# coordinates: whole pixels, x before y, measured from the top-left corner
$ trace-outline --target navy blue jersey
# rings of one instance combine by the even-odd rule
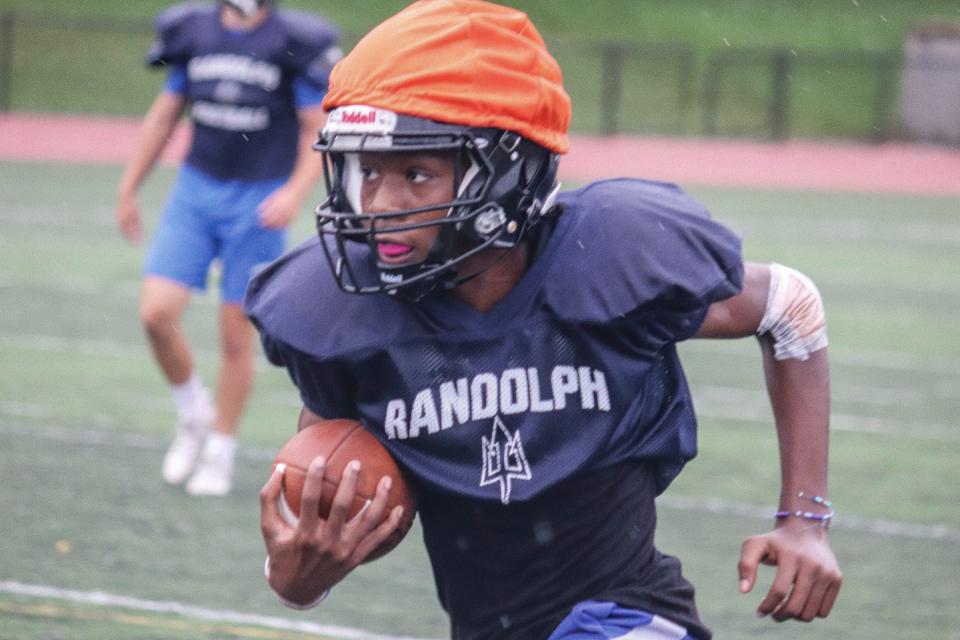
[[[631,459],[649,460],[657,469],[659,493],[695,453],[695,417],[674,344],[696,333],[710,304],[738,292],[743,271],[738,239],[674,186],[632,180],[599,182],[560,198],[564,209],[549,242],[516,287],[490,312],[482,315],[449,295],[430,296],[415,305],[389,296],[361,296],[340,292],[329,273],[317,239],[310,239],[256,278],[248,290],[247,311],[260,329],[267,355],[273,363],[287,367],[307,407],[320,416],[360,418],[406,467],[427,483],[456,494],[505,502],[529,499],[571,475]]]
[[[421,517],[443,604],[451,614],[455,637],[496,637],[497,617],[482,619],[483,612],[502,610],[504,594],[521,592],[510,576],[538,586],[539,592],[563,591],[537,606],[534,592],[514,604],[529,616],[530,629],[567,612],[561,607],[601,594],[700,629],[696,620],[650,595],[649,584],[670,583],[692,603],[692,590],[652,548],[653,500],[696,453],[696,420],[675,344],[696,334],[710,304],[735,294],[741,287],[743,265],[737,236],[710,219],[703,208],[672,185],[627,179],[596,183],[558,198],[563,209],[538,255],[515,288],[491,311],[484,315],[444,293],[413,303],[387,296],[359,296],[339,291],[315,238],[300,245],[256,277],[247,292],[246,311],[258,327],[269,361],[287,368],[306,406],[319,416],[360,418],[414,477],[422,494]],[[513,554],[493,554],[481,561],[458,548],[454,531],[470,522],[475,534],[485,523],[502,522],[487,537],[499,548],[531,549],[531,566],[521,568]],[[535,566],[542,547],[536,522],[549,522],[548,513],[563,517],[572,529],[552,540],[557,558],[580,559],[565,570]],[[643,520],[634,540],[617,525],[597,550],[606,560],[571,550],[597,535],[596,513],[606,521],[626,521],[625,507]],[[581,500],[570,496],[584,477],[611,490],[624,475],[634,478],[612,504],[599,504],[595,492]],[[596,505],[592,512],[574,517],[563,505]],[[494,586],[487,603],[476,590],[486,579]],[[552,582],[558,571],[570,579]]]
[[[218,6],[207,4],[183,4],[174,6],[159,14],[156,22],[157,38],[146,59],[152,66],[177,65],[187,69],[183,95],[190,103],[195,135],[186,162],[215,178],[254,181],[284,178],[293,170],[298,150],[299,126],[293,87],[295,80],[308,82],[318,90],[325,91],[329,71],[337,56],[336,43],[340,34],[330,25],[312,14],[282,10],[272,11],[263,23],[250,31],[239,32],[226,29],[221,23]]]

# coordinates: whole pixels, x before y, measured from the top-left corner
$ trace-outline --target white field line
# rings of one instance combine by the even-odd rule
[[[49,353],[87,355],[101,355],[118,358],[149,357],[149,348],[144,340],[141,344],[122,343],[115,340],[104,339],[82,338],[29,334],[8,334],[0,334],[0,347],[35,351]],[[201,355],[213,355],[212,351],[205,353],[201,350]]]
[[[862,243],[866,242],[927,247],[936,246],[952,247],[960,245],[960,224],[945,220],[899,222],[889,219],[878,220],[868,215],[846,215],[841,219],[815,219],[811,221],[813,228],[800,239],[829,238],[832,242],[841,241]],[[103,214],[86,217],[74,216],[65,216],[59,211],[44,215],[45,208],[41,205],[38,213],[37,206],[12,206],[0,214],[0,226],[52,229],[64,234],[73,231],[88,231],[93,228],[115,230],[115,224],[110,215],[109,209],[103,207]],[[720,221],[736,231],[758,235],[762,232],[763,236],[778,239],[774,231],[767,228],[769,221],[750,214],[740,214],[720,217]]]
[[[69,427],[45,426],[22,424],[0,423],[0,435],[20,437],[96,447],[121,447],[162,452],[169,443],[166,439],[151,435],[131,433],[112,429],[95,429],[91,428],[81,429]],[[239,458],[257,462],[272,461],[278,451],[264,447],[243,446],[239,448],[237,454]],[[291,435],[293,429],[291,424]]]
[[[702,384],[693,386],[694,401],[699,417],[770,424],[772,420],[771,410],[763,390]],[[831,427],[836,431],[912,437],[950,442],[960,441],[960,426],[914,422],[845,413],[833,412],[831,416]],[[24,348],[51,353],[76,353],[131,358],[149,358],[147,344],[140,347],[122,344],[111,340],[96,340],[84,338],[65,338],[54,336],[14,336],[0,334],[0,347]],[[0,413],[22,418],[42,418],[45,414],[42,406],[0,398]],[[853,401],[890,407],[895,395],[895,406],[923,405],[909,402],[907,393],[894,392],[892,397],[882,390],[875,395],[880,401],[873,401],[860,389]],[[295,402],[293,391],[290,396],[275,394],[267,399],[273,404],[287,405]],[[259,354],[255,362],[257,371],[263,372],[274,368]],[[199,358],[211,359],[218,357],[214,352],[198,349],[194,351]],[[97,416],[97,426],[110,426],[111,422],[109,416]],[[938,398],[941,394],[933,389],[932,394]],[[149,402],[148,397],[137,402]],[[716,342],[722,348],[723,342]]]
[[[835,350],[830,352],[830,360],[833,365],[862,367],[902,372],[910,374],[934,374],[960,377],[960,360],[946,357],[925,357],[903,352],[883,351],[860,351],[847,349]],[[0,347],[19,348],[55,353],[69,353],[100,354],[121,356],[148,355],[148,348],[145,341],[138,346],[105,339],[78,338],[37,334],[0,332]],[[760,367],[760,357],[756,350],[744,349],[744,341],[708,340],[692,340],[681,344],[681,354],[731,357],[755,361]],[[217,357],[213,350],[194,350],[203,357]]]
[[[45,585],[27,584],[14,581],[0,581],[0,592],[21,596],[66,601],[74,603],[120,608],[153,613],[179,615],[190,619],[256,626],[344,640],[425,640],[412,637],[377,634],[354,628],[292,620],[278,617],[244,613],[230,610],[205,608],[173,601],[156,601],[98,591],[82,591]]]
[[[888,219],[879,221],[868,216],[856,216],[829,223],[829,238],[834,242],[839,240],[859,243],[874,240],[893,243],[899,246],[960,246],[960,226],[956,222],[926,221],[894,222]]]
[[[752,422],[770,423],[772,414],[763,391],[731,387],[708,385],[695,385],[693,389],[695,402],[700,417]],[[0,347],[23,348],[44,352],[106,355],[111,357],[140,358],[149,357],[147,345],[135,346],[108,340],[35,335],[18,337],[0,334]],[[960,428],[948,425],[917,423],[907,424],[883,418],[834,412],[831,417],[832,428],[837,431],[916,437],[929,440],[960,441]],[[42,417],[43,411],[39,405],[28,405],[0,398],[0,412],[21,417]],[[890,407],[891,400],[884,391],[876,396],[881,402],[871,402],[869,395],[857,392],[856,401]],[[218,357],[215,352],[196,348],[195,353],[199,358],[210,359]],[[261,355],[256,358],[256,369],[261,372],[272,368]],[[906,395],[897,394],[899,401],[906,401]],[[723,342],[709,345],[722,347]],[[831,357],[835,364],[839,358]],[[899,402],[895,406],[905,406]]]
[[[925,525],[887,520],[869,519],[840,513],[830,524],[831,529],[841,529],[875,534],[884,537],[900,537],[930,540],[939,540],[956,543],[960,542],[960,532],[945,525]],[[718,500],[695,500],[667,495],[663,495],[657,499],[658,506],[673,509],[768,520],[772,518],[772,508],[739,503],[731,503]]]
[[[141,292],[141,282],[137,280],[107,281],[102,278],[71,274],[56,275],[54,280],[42,278],[17,276],[6,274],[0,274],[0,290],[40,292],[56,295],[109,295],[138,300]],[[213,293],[209,292],[192,296],[191,303],[214,306],[218,304]],[[135,321],[136,315],[131,316]]]
[[[123,343],[114,340],[104,339],[79,338],[43,335],[29,335],[17,336],[9,334],[0,334],[0,348],[23,349],[41,352],[67,355],[72,354],[132,359],[150,359],[150,349],[145,339],[139,344]],[[192,352],[199,359],[214,362],[221,356],[214,350],[193,345]],[[275,369],[258,350],[254,358],[256,371],[261,372]]]
[[[168,444],[167,440],[152,436],[93,429],[84,429],[0,423],[0,436],[31,438],[81,445],[109,447],[123,447],[153,450],[161,453]],[[922,525],[913,523],[870,519],[844,515],[831,525],[847,529],[875,534],[884,537],[903,537],[960,542],[960,532],[945,525]],[[730,503],[717,500],[697,501],[666,495],[657,499],[658,505],[668,508],[770,520],[770,508],[742,503]],[[238,457],[255,462],[272,461],[276,454],[275,450],[264,447],[245,447],[238,448]]]
[[[960,442],[960,428],[950,425],[903,423],[887,419],[833,412],[831,416],[831,430],[835,432],[857,433],[912,438],[923,440],[945,442]],[[699,418],[704,422],[712,419],[769,426],[773,424],[771,409],[759,398],[755,404],[746,404],[731,399],[722,405],[703,402],[695,392],[694,400]],[[23,403],[0,398],[0,417],[43,420],[52,417],[47,407],[39,403]],[[261,400],[273,406],[299,408],[300,402],[292,391],[290,394],[276,393],[265,394]],[[121,434],[121,423],[105,413],[90,417],[93,424],[100,428],[115,429]],[[730,389],[732,398],[741,390]],[[152,399],[146,398],[145,403]]]
[[[829,356],[831,365],[836,365],[902,372],[912,374],[932,374],[954,376],[960,376],[960,362],[957,358],[924,356],[905,352],[840,348],[832,345]],[[703,340],[693,339],[680,344],[681,355],[685,354],[710,357],[720,355],[724,357],[753,360],[760,366],[760,356],[758,350],[746,348],[743,340]]]
[[[141,285],[139,281],[124,280],[119,282],[106,282],[102,279],[68,274],[58,275],[55,282],[33,278],[22,278],[6,274],[0,276],[0,290],[11,292],[24,292],[32,294],[50,294],[51,296],[80,295],[86,296],[103,295],[117,296],[124,299],[136,300],[140,297]],[[204,296],[195,296],[193,300],[203,302]]]
[[[0,334],[0,348],[25,349],[40,352],[62,354],[95,355],[119,358],[150,358],[150,349],[145,339],[136,344],[107,339],[83,338],[30,334],[7,334]],[[215,359],[220,357],[215,350],[194,346],[192,353],[202,359]],[[266,368],[272,368],[264,358],[257,358],[257,365]]]
[[[881,407],[886,409],[892,407],[901,408],[914,406],[921,407],[935,399],[944,399],[960,401],[960,391],[948,389],[883,388],[845,383],[841,388],[834,387],[833,394],[835,398],[847,402]],[[737,387],[697,383],[690,386],[698,401],[706,401],[712,404],[736,404],[743,403],[752,407],[759,405],[768,406],[766,390],[762,387]]]
[[[123,281],[119,284],[88,276],[64,274],[51,279],[0,274],[0,289],[45,292],[53,294],[81,294],[120,295],[124,297],[138,298],[140,293],[140,282],[136,280]],[[841,276],[820,275],[815,279],[821,288],[836,287],[854,287],[861,290],[875,290],[884,294],[880,300],[895,300],[897,291],[949,297],[960,296],[960,281],[945,275],[934,274],[930,277],[916,282],[880,282],[853,274]],[[193,299],[213,305],[218,304],[213,295],[200,295]]]
[[[766,426],[773,424],[772,413],[764,395],[734,388],[699,385],[694,388],[694,403],[701,421],[713,419],[745,423],[752,423]],[[900,421],[883,418],[842,413],[834,411],[831,415],[831,430],[837,432],[859,433],[912,438],[923,440],[946,442],[960,442],[960,426]],[[0,417],[38,419],[52,417],[47,407],[40,403],[27,403],[0,398]],[[273,406],[299,407],[300,403],[292,389],[289,394],[280,392],[264,393],[260,400]],[[119,428],[121,423],[105,413],[89,417],[98,428]],[[162,404],[152,397],[144,397],[140,404],[148,403],[158,407]]]
[[[935,295],[941,297],[960,297],[960,282],[947,273],[926,274],[924,279],[913,282],[887,282],[859,274],[846,274],[841,275],[819,274],[815,279],[818,286],[825,290],[829,288],[855,288],[860,290],[861,294],[867,291],[882,292],[883,296],[874,301],[881,305],[884,300],[896,300],[896,293],[901,291],[913,294]]]
[[[922,424],[903,424],[882,418],[832,413],[830,430],[836,432],[859,433],[913,438],[941,442],[960,442],[960,428],[948,425]],[[747,407],[731,407],[724,408],[698,409],[697,414],[701,419],[715,419],[728,421],[756,423],[773,426],[773,419],[769,408],[753,412]]]
[[[702,384],[692,386],[694,402],[698,416],[740,422],[752,422],[773,425],[772,409],[763,390],[755,390]],[[908,418],[900,420],[835,412],[831,412],[831,431],[914,437],[920,439],[953,442],[960,441],[960,426],[943,424],[917,423]],[[902,408],[904,403],[894,405]]]
[[[96,207],[102,210],[104,215],[64,215],[61,209],[60,214],[48,215],[43,215],[44,205],[32,205],[25,206],[14,206],[0,214],[0,224],[15,227],[24,227],[30,230],[42,229],[55,231],[65,235],[71,232],[88,232],[94,229],[110,230],[116,232],[116,223],[108,216],[109,210],[104,207]]]
[[[960,245],[960,225],[954,222],[922,222],[897,223],[887,219],[879,220],[861,216],[826,222],[822,220],[809,220],[809,231],[799,235],[791,232],[792,228],[778,229],[770,228],[771,220],[759,220],[746,214],[727,219],[719,218],[720,222],[725,224],[736,232],[744,234],[748,237],[761,237],[767,240],[779,240],[787,239],[804,242],[815,242],[871,244],[911,248],[950,248]]]

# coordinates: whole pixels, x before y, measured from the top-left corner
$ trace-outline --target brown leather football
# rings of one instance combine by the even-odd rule
[[[390,538],[368,556],[367,562],[380,557],[398,545],[411,527],[416,511],[416,499],[403,474],[386,448],[358,421],[342,419],[320,421],[298,431],[281,449],[274,460],[273,467],[281,463],[286,465],[282,485],[281,512],[291,525],[299,518],[302,492],[307,469],[314,458],[324,456],[326,463],[319,513],[322,519],[327,517],[342,474],[347,464],[353,460],[362,461],[355,497],[347,518],[352,518],[373,499],[378,483],[383,476],[391,476],[392,484],[387,512],[402,504],[404,510],[400,525]]]

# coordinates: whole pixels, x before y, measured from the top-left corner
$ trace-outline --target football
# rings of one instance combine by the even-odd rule
[[[302,492],[307,469],[314,458],[324,456],[326,463],[319,513],[322,519],[328,516],[333,498],[346,465],[354,459],[362,463],[354,500],[347,518],[353,518],[373,499],[378,483],[383,476],[391,476],[392,482],[387,513],[400,504],[405,508],[400,525],[388,539],[368,557],[367,562],[376,559],[393,549],[404,537],[412,524],[416,510],[415,495],[389,452],[359,421],[337,419],[320,421],[300,430],[282,446],[273,463],[273,468],[282,463],[286,465],[279,504],[281,513],[286,521],[293,526],[299,518]]]

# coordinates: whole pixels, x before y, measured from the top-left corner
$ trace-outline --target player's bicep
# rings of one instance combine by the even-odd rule
[[[739,338],[755,335],[766,310],[770,280],[770,272],[769,265],[747,262],[744,265],[743,288],[738,294],[710,305],[705,320],[694,337],[701,338]]]
[[[158,94],[144,118],[143,129],[151,139],[156,139],[159,145],[164,145],[177,124],[185,109],[185,101],[181,96],[164,90]]]

